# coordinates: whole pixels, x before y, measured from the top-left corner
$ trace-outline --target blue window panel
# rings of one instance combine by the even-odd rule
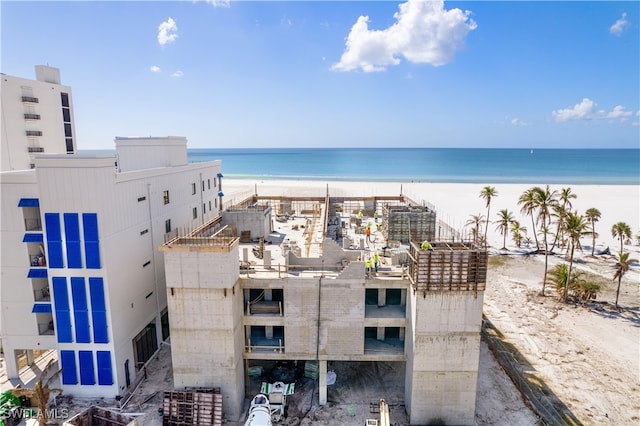
[[[62,384],[73,385],[78,383],[77,376],[75,359],[75,355],[74,351],[68,350],[60,350],[60,356],[62,372]]]
[[[93,358],[93,351],[84,351],[82,350],[78,352],[80,372],[80,381],[81,385],[95,385],[95,378]]]
[[[96,356],[98,372],[98,385],[113,385],[113,377],[111,359],[111,355],[109,351],[97,351]]]
[[[223,178],[224,177],[222,173],[218,173],[217,176],[219,178]]]
[[[41,233],[25,233],[23,240],[24,243],[39,243],[43,242],[43,234]]]
[[[104,288],[104,284],[102,278],[89,278],[90,297],[91,305],[91,310],[93,325],[93,329],[94,343],[109,343],[106,309]]]
[[[68,295],[68,291],[67,287],[66,278],[62,277],[52,277],[53,294],[54,298],[53,300],[56,317],[56,332],[59,343],[69,343],[73,342],[71,324]]]
[[[52,313],[51,303],[35,303],[32,309],[32,313]]]
[[[27,277],[30,278],[47,278],[48,276],[48,270],[44,268],[40,268],[36,269],[37,268],[30,268]]]
[[[76,338],[76,342],[81,343],[91,343],[86,291],[84,278],[80,277],[72,277],[71,282],[72,298],[74,315]]]
[[[66,250],[68,267],[76,269],[83,267],[82,262],[81,246],[80,239],[79,218],[77,213],[64,213],[63,216],[65,228]]]
[[[86,267],[90,269],[101,269],[99,242],[98,229],[97,214],[93,213],[83,213],[83,224],[85,251]]]
[[[47,244],[48,266],[51,268],[63,268],[64,264],[62,250],[62,244],[59,213],[45,213],[45,224],[47,239]]]
[[[39,199],[35,198],[21,198],[19,202],[18,207],[39,207]]]

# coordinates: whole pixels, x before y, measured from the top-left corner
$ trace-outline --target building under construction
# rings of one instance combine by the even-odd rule
[[[175,389],[198,387],[219,387],[223,396],[223,412],[227,419],[238,420],[244,415],[245,385],[251,366],[268,361],[316,361],[318,366],[318,404],[327,404],[327,361],[401,361],[405,366],[405,406],[412,425],[440,421],[451,424],[474,424],[483,298],[486,278],[487,251],[461,240],[449,226],[437,220],[435,208],[403,196],[335,197],[328,194],[315,197],[286,197],[255,194],[223,211],[222,215],[199,228],[165,243],[160,249],[164,254]],[[424,249],[421,242],[430,241],[430,249]]]

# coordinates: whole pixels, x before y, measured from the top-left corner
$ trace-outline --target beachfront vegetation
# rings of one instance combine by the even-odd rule
[[[511,229],[512,238],[517,248],[521,248],[523,240],[527,240],[527,228],[521,225],[520,225],[519,221],[515,219],[511,221]]]
[[[631,238],[631,230],[628,224],[624,222],[618,222],[612,226],[611,232],[613,237],[619,239],[621,244],[620,249],[620,253],[624,253],[624,241]]]
[[[571,210],[572,206],[571,200],[577,198],[577,194],[573,193],[571,187],[562,188],[558,195],[558,202],[553,207],[554,212],[558,218],[556,222],[556,233],[552,244],[551,251],[553,251],[559,239],[561,243],[564,242],[565,225],[567,213]]]
[[[480,213],[476,215],[470,215],[470,217],[465,224],[467,226],[472,226],[470,231],[473,238],[474,244],[478,245],[482,231],[482,223],[485,219],[484,215]]]
[[[563,299],[566,297],[565,294],[569,294],[583,301],[595,299],[600,289],[600,285],[590,280],[585,278],[585,273],[579,270],[569,273],[570,266],[565,263],[561,263],[554,266],[548,273],[547,280],[547,284],[554,286]]]
[[[616,264],[616,268],[615,273],[613,279],[618,281],[616,293],[615,306],[618,310],[618,300],[622,277],[628,272],[632,263],[637,262],[637,259],[630,259],[630,253],[626,253],[620,252],[618,255],[618,260]]]
[[[503,245],[502,250],[506,250],[506,237],[508,233],[510,225],[515,219],[512,213],[507,210],[508,209],[503,209],[498,212],[498,220],[494,223],[497,223],[496,230],[498,230],[503,237]]]
[[[572,271],[575,248],[579,243],[579,239],[586,233],[587,223],[583,217],[576,212],[569,212],[566,216],[565,223],[563,227],[569,238],[570,250],[570,254],[569,261],[570,259],[567,282],[570,282]],[[563,301],[567,303],[568,291],[569,287],[565,285],[563,296]]]
[[[490,206],[492,198],[497,197],[498,193],[494,187],[490,186],[485,186],[480,193],[480,197],[484,199],[486,202],[487,213],[485,231],[484,238],[485,244],[485,248],[487,245],[487,234],[489,222],[490,212]]]
[[[592,240],[591,255],[593,258],[595,251],[596,238],[599,236],[595,230],[595,223],[599,220],[601,216],[601,212],[596,208],[590,208],[585,211],[585,217],[591,224],[590,228],[590,232],[592,236]]]
[[[541,294],[544,295],[545,289],[545,284],[547,280],[548,262],[548,236],[550,233],[550,228],[549,228],[553,206],[557,204],[557,191],[555,190],[551,191],[548,184],[544,189],[537,187],[531,188],[534,192],[534,204],[541,224],[540,229],[544,244],[545,264],[544,268],[543,283]]]
[[[532,225],[532,232],[534,236],[535,243],[536,249],[539,249],[539,243],[537,238],[536,227],[536,220],[534,214],[536,211],[536,192],[534,188],[530,188],[525,191],[520,197],[517,204],[521,205],[521,213],[525,215],[529,215],[531,217]]]

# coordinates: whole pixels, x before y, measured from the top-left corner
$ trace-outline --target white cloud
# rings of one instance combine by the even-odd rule
[[[224,7],[229,8],[230,6],[230,0],[205,0],[205,2],[213,6],[214,7]]]
[[[627,27],[628,27],[629,23],[626,18],[627,14],[624,11],[621,17],[621,18],[616,21],[609,29],[610,33],[611,33],[617,36],[620,36]]]
[[[162,72],[161,71],[160,67],[159,67],[155,65],[154,65],[149,68],[151,72],[156,73]]]
[[[624,109],[626,108],[620,105],[614,107],[612,111],[608,112],[596,109],[596,103],[588,98],[584,98],[581,102],[570,108],[560,109],[552,112],[552,116],[554,117],[556,122],[560,122],[584,120],[609,119],[613,121],[618,120],[622,122],[626,121],[633,113]]]
[[[346,48],[339,62],[332,66],[332,70],[341,71],[349,71],[360,69],[366,72],[381,71],[390,65],[396,65],[400,63],[399,55],[413,63],[426,63],[435,66],[445,65],[453,60],[455,52],[462,48],[465,36],[478,25],[469,18],[470,12],[458,9],[444,10],[444,1],[409,0],[399,5],[399,11],[393,15],[397,22],[384,30],[369,30],[369,16],[360,16],[352,27],[346,39]]]
[[[514,118],[512,119],[511,120],[511,124],[516,127],[526,127],[531,126],[531,122],[527,122],[518,118]]]
[[[178,28],[173,18],[169,17],[167,21],[161,23],[158,28],[158,33],[157,37],[159,45],[165,45],[174,42],[178,37],[178,33],[177,35]]]
[[[171,77],[178,78],[180,78],[184,76],[184,73],[180,70],[178,70],[171,74]]]

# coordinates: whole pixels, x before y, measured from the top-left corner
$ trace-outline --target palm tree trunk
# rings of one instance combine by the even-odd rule
[[[616,293],[615,306],[617,310],[618,308],[618,302],[619,294],[621,283],[622,274],[621,273],[618,277],[618,284]]]
[[[506,249],[506,240],[507,232],[506,229],[503,235],[503,249]]]
[[[595,225],[594,221],[592,219],[592,247],[591,256],[593,257],[594,255],[596,238],[595,235],[596,235],[594,227]]]
[[[565,284],[565,286],[563,294],[563,303],[567,303],[568,290],[571,279],[572,266],[575,246],[573,242],[571,242],[571,251],[569,268],[567,276],[567,281]]]
[[[539,248],[539,242],[538,242],[536,230],[535,223],[534,219],[533,212],[531,214],[532,224],[532,228],[535,241],[536,245],[536,250],[540,249]]]
[[[490,203],[487,206],[487,215],[485,232],[484,239],[485,244],[485,248],[489,247],[488,246],[487,236],[489,221]]]

